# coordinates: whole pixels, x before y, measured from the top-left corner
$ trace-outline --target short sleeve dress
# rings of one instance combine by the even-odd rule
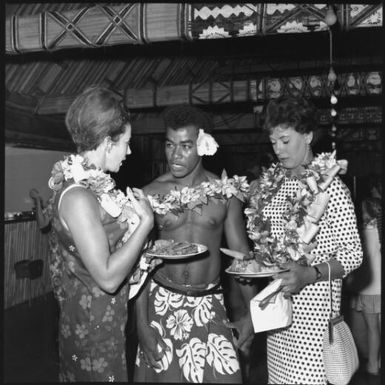
[[[381,313],[381,269],[382,265],[381,242],[381,200],[378,198],[370,198],[363,201],[362,207],[363,209],[363,220],[361,232],[364,256],[363,262],[360,268],[355,271],[351,278],[349,286],[355,294],[352,298],[352,306],[355,310],[370,313]]]
[[[127,319],[128,286],[126,280],[114,294],[109,294],[100,289],[85,267],[74,244],[72,236],[60,220],[58,213],[58,206],[63,193],[76,185],[66,182],[61,190],[54,195],[52,202],[52,235],[50,244],[51,252],[50,271],[55,295],[59,303],[60,308],[59,325],[59,351],[60,367],[59,380],[67,382],[103,382],[124,381],[128,380],[125,351],[125,327]],[[126,230],[112,217],[105,211],[101,209],[103,225],[109,240],[111,252],[115,250]]]
[[[306,285],[299,294],[293,295],[293,320],[292,325],[284,329],[274,330],[268,333],[267,342],[267,356],[268,362],[269,384],[327,384],[322,356],[322,342],[329,315],[328,281]],[[333,257],[340,261],[345,271],[345,275],[358,267],[362,260],[362,252],[354,208],[349,191],[339,177],[335,177],[327,190],[330,197],[328,208],[319,222],[320,230],[316,237],[318,244],[311,252],[317,256],[311,264],[318,264],[326,261]],[[299,188],[298,178],[286,178],[279,191],[263,211],[265,219],[270,217],[273,235],[279,237],[284,232],[282,214],[286,207],[288,195],[294,196]],[[340,309],[342,279],[335,279],[333,283],[333,310],[338,313]]]

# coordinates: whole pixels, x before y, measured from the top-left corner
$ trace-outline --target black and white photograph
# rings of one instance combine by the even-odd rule
[[[38,383],[83,382],[239,384],[378,385],[382,383],[381,322],[383,139],[384,99],[382,89],[384,62],[383,2],[376,0],[324,3],[57,2],[4,1],[4,56],[3,323],[3,360],[2,383]]]

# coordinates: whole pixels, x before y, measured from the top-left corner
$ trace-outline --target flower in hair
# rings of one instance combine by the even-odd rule
[[[210,156],[215,154],[219,146],[218,144],[212,136],[212,135],[205,133],[203,129],[199,129],[199,132],[197,140],[197,152],[199,156],[208,155]]]

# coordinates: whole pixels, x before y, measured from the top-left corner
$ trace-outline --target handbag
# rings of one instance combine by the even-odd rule
[[[287,327],[292,323],[292,300],[284,297],[281,291],[281,279],[277,279],[272,282],[253,298],[250,301],[250,312],[254,330],[255,333]]]
[[[359,366],[359,361],[357,351],[352,334],[342,315],[332,318],[332,289],[330,265],[326,262],[328,266],[328,275],[330,294],[330,317],[323,339],[323,358],[327,381],[334,385],[347,385],[355,372]]]

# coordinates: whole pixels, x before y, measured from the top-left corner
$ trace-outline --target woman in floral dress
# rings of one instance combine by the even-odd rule
[[[273,277],[282,279],[281,288],[287,297],[292,297],[293,307],[293,321],[289,327],[268,332],[267,345],[268,372],[269,384],[327,384],[322,355],[323,338],[330,312],[329,301],[328,267],[326,261],[330,264],[333,293],[333,312],[340,312],[342,278],[359,266],[362,260],[362,249],[357,229],[354,209],[349,191],[337,175],[329,179],[329,184],[325,191],[319,189],[327,198],[318,204],[323,207],[320,212],[322,215],[311,223],[305,223],[300,211],[300,203],[305,205],[306,195],[302,196],[307,186],[305,179],[307,169],[317,169],[317,162],[324,164],[321,160],[329,158],[325,155],[314,159],[310,146],[313,138],[313,131],[317,124],[314,108],[305,100],[289,97],[271,101],[267,108],[265,127],[279,162],[271,166],[251,187],[250,209],[246,210],[250,237],[254,240],[256,252],[264,247],[261,241],[261,233],[251,230],[261,225],[261,220],[255,220],[260,215],[266,231],[281,244],[293,236],[302,222],[306,231],[311,228],[315,230],[305,242],[294,244],[287,243],[284,247],[291,250],[290,259],[279,261],[281,266],[290,269]],[[309,219],[310,209],[307,213]],[[305,260],[304,264],[298,262]]]
[[[127,190],[127,196],[114,188],[114,182],[106,171],[117,172],[126,156],[131,153],[129,145],[131,134],[131,128],[115,94],[107,89],[94,87],[86,90],[74,100],[66,115],[66,124],[79,153],[69,156],[54,165],[49,185],[53,192],[51,203],[53,235],[51,245],[51,270],[55,294],[60,306],[59,333],[60,381],[73,381],[102,382],[128,380],[125,353],[125,326],[127,318],[127,303],[129,296],[127,281],[141,253],[147,237],[153,226],[153,215],[151,207],[141,190]]]

